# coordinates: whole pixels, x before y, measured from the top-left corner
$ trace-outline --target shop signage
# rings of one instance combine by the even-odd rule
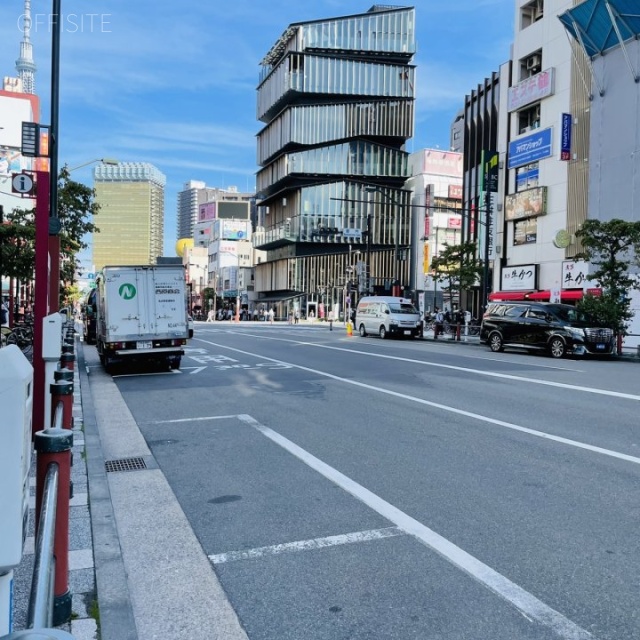
[[[526,218],[539,216],[547,214],[547,186],[541,186],[505,196],[505,220],[511,221]]]
[[[589,266],[587,262],[580,260],[576,261],[570,260],[562,261],[562,289],[583,289],[589,282],[588,278]]]
[[[511,169],[524,165],[529,164],[540,159],[552,156],[552,128],[545,128],[547,129],[538,130],[534,133],[517,139],[509,143],[508,164],[508,168]]]
[[[507,267],[502,269],[501,276],[501,290],[508,291],[528,291],[537,289],[537,264],[529,264]]]
[[[448,186],[448,197],[451,199],[462,200],[462,185],[452,185],[452,184]]]
[[[572,115],[567,113],[561,113],[560,146],[560,160],[565,161],[569,161],[571,157],[572,121]]]
[[[554,69],[550,68],[523,80],[508,90],[508,111],[510,112],[518,110],[528,104],[539,101],[554,94]]]

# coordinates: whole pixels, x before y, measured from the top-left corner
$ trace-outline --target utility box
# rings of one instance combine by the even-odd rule
[[[0,407],[2,407],[2,419],[0,426],[0,574],[7,572],[20,564],[27,532],[29,496],[29,477],[32,451],[31,436],[33,393],[33,368],[17,346],[11,345],[0,349]]]
[[[54,313],[43,318],[42,357],[46,361],[59,361],[62,351],[62,327],[64,318],[62,314],[58,313]]]

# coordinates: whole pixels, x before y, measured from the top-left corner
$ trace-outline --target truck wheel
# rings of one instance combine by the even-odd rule
[[[112,374],[113,373],[114,365],[114,360],[105,354],[103,357],[103,365],[105,370],[108,374]]]
[[[175,358],[171,358],[169,362],[170,369],[175,370],[179,370],[181,362],[181,357],[177,357]]]

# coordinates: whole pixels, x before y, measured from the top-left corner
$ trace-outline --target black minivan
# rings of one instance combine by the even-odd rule
[[[480,341],[486,344],[495,352],[501,351],[507,346],[546,351],[554,358],[560,358],[568,354],[575,355],[611,355],[614,351],[615,343],[612,329],[599,327],[588,315],[571,305],[522,301],[524,302],[500,302],[490,303],[482,319]]]

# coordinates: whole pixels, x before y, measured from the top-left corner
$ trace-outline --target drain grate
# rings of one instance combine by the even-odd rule
[[[142,457],[135,457],[133,458],[128,458],[106,461],[105,464],[106,473],[113,472],[123,472],[147,469],[145,461]]]

